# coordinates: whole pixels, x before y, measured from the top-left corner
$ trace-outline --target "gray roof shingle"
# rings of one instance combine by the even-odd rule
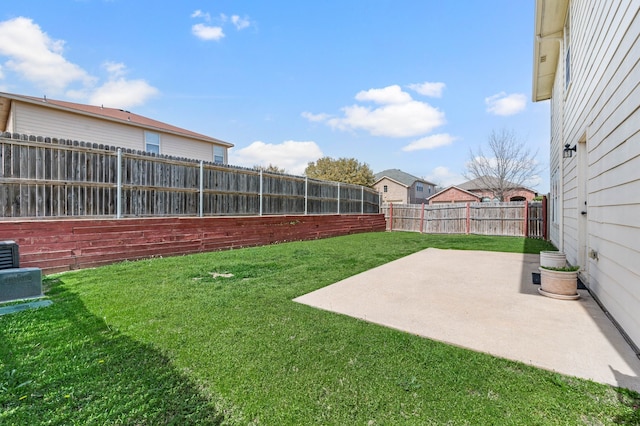
[[[432,183],[425,180],[402,171],[398,169],[389,169],[375,174],[375,180],[376,182],[380,180],[385,177],[393,180],[399,182],[408,187],[412,185],[417,181],[433,185]]]

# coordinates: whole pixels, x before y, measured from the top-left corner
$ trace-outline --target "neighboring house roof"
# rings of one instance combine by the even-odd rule
[[[560,51],[560,43],[563,39],[563,32],[569,0],[537,0],[535,6],[535,34],[533,68],[533,85],[532,98],[534,102],[539,101],[546,100],[551,98]]]
[[[489,189],[487,183],[489,183],[489,186],[496,188],[500,186],[497,178],[489,176],[486,176],[482,178],[478,178],[465,182],[461,184],[457,185],[457,188],[462,189],[469,191],[478,191],[485,190]],[[516,184],[508,181],[504,181],[509,189],[524,189],[535,193],[536,192],[521,185]]]
[[[227,147],[233,147],[234,145],[230,143],[152,119],[121,109],[102,107],[104,106],[95,106],[42,98],[12,94],[0,92],[0,129],[4,130],[6,128],[11,101],[13,100],[51,108],[58,110],[105,120],[132,125],[149,129],[154,129],[162,132],[175,134],[180,136],[192,138],[213,143]]]
[[[404,172],[398,169],[389,169],[375,174],[375,184],[385,177],[397,182],[407,187],[412,186],[416,181],[425,183],[431,185],[435,185],[432,183],[427,181],[420,178]]]
[[[436,193],[431,196],[426,198],[426,200],[429,200],[438,196],[444,193],[455,189],[467,194],[471,196],[472,197],[479,199],[481,198],[479,195],[462,188],[461,187],[461,186],[452,185]]]

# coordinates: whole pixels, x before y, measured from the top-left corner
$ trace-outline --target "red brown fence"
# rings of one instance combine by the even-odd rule
[[[112,219],[105,220],[87,219],[0,221],[0,240],[12,240],[19,244],[20,267],[37,267],[48,273],[99,266],[124,260],[130,260],[162,256],[169,256],[261,245],[289,241],[314,239],[365,232],[385,231],[385,220],[382,214],[359,215],[306,215],[246,217],[166,218]]]

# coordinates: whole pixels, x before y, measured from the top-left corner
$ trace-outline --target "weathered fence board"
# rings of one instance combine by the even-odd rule
[[[73,218],[65,220],[51,219],[7,221],[0,225],[0,240],[13,240],[20,246],[20,266],[41,268],[44,274],[82,268],[95,267],[119,261],[171,255],[176,255],[269,244],[288,241],[308,240],[364,232],[384,232],[385,220],[382,214],[355,215],[298,215],[188,218],[184,217],[150,218],[100,219]]]
[[[544,203],[538,202],[527,203],[523,202],[506,202],[502,203],[459,203],[428,205],[402,204],[386,204],[381,207],[381,212],[385,214],[387,221],[387,229],[428,233],[465,234],[497,235],[512,236],[526,236],[534,238],[546,238],[546,225]]]
[[[263,172],[256,170],[126,150],[120,151],[113,147],[76,141],[3,133],[0,139],[0,218],[109,217],[205,216],[232,215],[335,214],[358,214],[379,213],[379,194],[374,189],[353,185],[308,179],[304,177]]]
[[[466,233],[466,208],[462,210],[459,206],[449,205],[435,205],[425,209],[424,215],[426,222],[422,232],[433,233]]]

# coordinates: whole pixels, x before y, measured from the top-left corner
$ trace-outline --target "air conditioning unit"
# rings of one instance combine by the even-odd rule
[[[19,249],[17,244],[13,241],[0,241],[0,270],[5,269],[19,268]]]
[[[19,268],[19,254],[18,245],[13,241],[0,241],[0,303],[18,300],[38,298],[43,297],[42,288],[42,274],[40,268],[31,267],[29,268]]]

